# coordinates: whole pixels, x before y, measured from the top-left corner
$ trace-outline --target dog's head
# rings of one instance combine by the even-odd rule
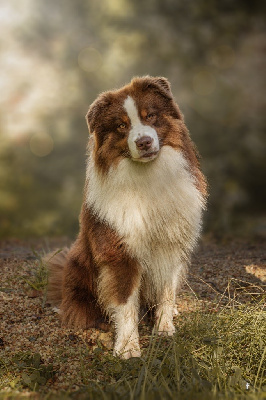
[[[86,116],[90,132],[93,136],[93,140],[94,144],[93,149],[95,161],[101,170],[108,170],[110,166],[116,164],[123,158],[128,158],[136,162],[140,162],[144,163],[151,162],[159,155],[162,146],[168,145],[181,150],[185,145],[184,141],[188,134],[184,124],[183,117],[172,96],[170,85],[167,79],[160,77],[148,77],[134,78],[129,85],[117,90],[102,93],[91,106]]]

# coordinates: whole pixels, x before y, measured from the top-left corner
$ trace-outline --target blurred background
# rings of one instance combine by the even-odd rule
[[[208,211],[205,215],[205,233],[217,236],[229,234],[266,235],[265,186],[266,147],[265,132],[266,107],[265,100],[265,11],[265,2],[258,0],[199,0],[195,1],[177,0],[19,0],[1,0],[0,5],[0,237],[75,236],[78,231],[78,216],[81,206],[85,173],[86,147],[88,136],[85,115],[90,104],[101,91],[116,88],[128,82],[135,75],[165,76],[170,80],[175,98],[184,114],[187,125],[202,157],[202,167],[208,179],[210,191]]]

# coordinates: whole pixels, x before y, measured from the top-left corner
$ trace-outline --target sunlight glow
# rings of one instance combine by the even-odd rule
[[[31,150],[33,154],[39,157],[44,157],[48,155],[52,152],[54,146],[54,142],[52,138],[49,134],[45,133],[35,133],[31,138],[29,143],[30,147]]]
[[[82,69],[87,72],[91,72],[96,71],[101,67],[103,62],[102,57],[99,51],[92,47],[87,47],[82,50],[79,54],[78,59],[78,63],[81,69]]]
[[[207,69],[202,69],[195,73],[195,74],[193,78],[193,87],[195,92],[200,95],[207,95],[211,94],[214,90],[216,85],[216,81],[215,76],[212,72]]]

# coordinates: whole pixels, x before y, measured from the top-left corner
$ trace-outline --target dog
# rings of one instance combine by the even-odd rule
[[[173,97],[169,81],[165,77],[135,77],[130,83],[120,89],[102,93],[90,107],[86,117],[90,133],[83,204],[80,216],[80,230],[76,240],[70,249],[65,249],[48,260],[49,272],[48,301],[59,307],[63,325],[86,329],[94,327],[107,330],[110,322],[115,326],[114,354],[126,359],[141,356],[138,329],[140,306],[154,307],[155,325],[158,333],[171,336],[175,331],[173,320],[176,293],[184,277],[201,230],[202,214],[206,204],[207,186],[205,178],[200,169],[197,152],[185,124],[183,116]]]

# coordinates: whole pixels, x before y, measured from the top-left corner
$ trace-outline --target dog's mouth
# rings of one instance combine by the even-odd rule
[[[141,158],[149,158],[157,156],[157,155],[159,151],[155,151],[151,152],[147,152],[142,155]]]
[[[148,162],[155,159],[158,156],[159,150],[155,151],[146,152],[142,154],[137,158],[132,158],[132,160],[142,162]]]

